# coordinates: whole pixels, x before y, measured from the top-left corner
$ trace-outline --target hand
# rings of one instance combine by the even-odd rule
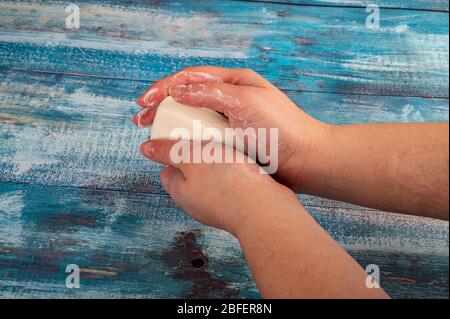
[[[261,174],[258,165],[247,158],[245,163],[215,163],[211,164],[199,163],[188,163],[176,164],[171,159],[170,152],[173,144],[180,141],[152,140],[141,145],[141,152],[153,161],[170,164],[161,171],[161,183],[174,201],[198,221],[228,231],[239,240],[250,269],[262,296],[266,298],[387,298],[382,289],[368,289],[365,285],[367,274],[316,222],[301,205],[293,192],[288,188],[277,183],[268,174]],[[189,146],[191,155],[193,146],[189,141],[181,141]],[[223,155],[227,146],[220,145]]]
[[[257,218],[261,218],[264,210],[275,203],[283,203],[278,205],[300,207],[297,197],[292,191],[273,180],[269,175],[260,173],[259,166],[247,157],[244,163],[187,163],[175,164],[170,157],[170,150],[173,144],[179,141],[155,140],[149,140],[141,145],[141,152],[151,160],[168,165],[161,172],[160,178],[162,185],[174,201],[178,205],[190,214],[193,218],[202,223],[228,231],[237,237],[240,231]],[[228,146],[219,146],[224,155],[224,149]],[[192,148],[192,143],[184,141],[188,145]],[[231,154],[236,151],[231,150]]]
[[[158,81],[148,89],[144,95],[136,101],[143,109],[134,116],[133,121],[137,126],[147,126],[152,124],[158,105],[166,96],[170,95],[178,102],[192,106],[210,108],[223,113],[229,118],[229,125],[234,128],[278,128],[278,170],[275,176],[278,180],[294,189],[299,189],[304,175],[302,171],[308,166],[308,162],[316,162],[317,158],[310,157],[317,145],[322,144],[321,140],[327,139],[329,126],[310,117],[298,107],[283,93],[255,72],[247,69],[229,69],[216,67],[203,66],[188,68]]]

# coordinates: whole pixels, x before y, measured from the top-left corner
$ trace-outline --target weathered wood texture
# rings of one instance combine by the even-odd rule
[[[79,1],[82,25],[80,30],[64,30],[64,2],[0,2],[0,297],[258,297],[236,240],[223,232],[196,223],[175,206],[159,184],[159,166],[144,159],[138,154],[138,146],[149,135],[149,130],[136,130],[129,119],[137,109],[133,101],[150,84],[162,76],[191,64],[212,64],[236,67],[252,67],[281,87],[295,102],[315,117],[333,123],[448,121],[448,14],[429,11],[387,9],[382,11],[382,29],[377,32],[364,27],[366,12],[353,1],[349,7],[338,7],[342,2],[333,2],[335,7],[230,1],[92,1]],[[448,297],[448,223],[391,214],[308,196],[301,196],[302,201],[319,223],[363,265],[378,264],[382,272],[382,284],[393,297]],[[82,268],[82,289],[65,289],[65,265],[76,263]],[[443,2],[393,1],[395,7],[434,10]],[[201,259],[205,264],[197,269],[190,263],[194,259]]]
[[[133,102],[137,93],[147,87],[145,82],[11,71],[2,71],[0,85],[0,129],[2,141],[0,152],[2,227],[0,231],[1,254],[0,261],[4,266],[1,293],[5,296],[36,297],[42,296],[83,297],[93,296],[110,297],[216,296],[253,297],[258,296],[235,240],[221,232],[194,223],[173,205],[159,184],[159,166],[148,161],[138,154],[138,145],[149,135],[149,130],[136,130],[129,119],[136,107]],[[384,285],[393,297],[443,297],[448,291],[448,223],[388,214],[304,195],[302,201],[324,227],[363,265],[377,263],[383,271]],[[447,119],[448,100],[418,98],[338,95],[290,92],[290,97],[308,111],[327,121],[341,123],[372,121],[422,121]],[[197,233],[198,246],[209,261],[207,269],[193,269],[185,259],[197,257],[179,246],[192,240],[177,233],[184,231]],[[85,289],[73,291],[64,287],[64,266],[71,263],[79,263],[86,275]],[[173,267],[179,263],[183,264],[172,272],[162,256],[166,256]]]
[[[126,192],[5,183],[0,183],[0,296],[5,297],[97,297],[105,298],[133,297],[259,297],[236,240],[224,232],[203,226],[193,221],[172,203],[168,196]],[[437,221],[383,213],[328,201],[304,199],[305,206],[325,229],[335,238],[363,265],[376,264],[381,267],[382,285],[394,297],[444,297],[448,292],[448,225]],[[81,289],[67,289],[65,285],[65,266],[76,263],[81,269]],[[196,259],[204,260],[204,266],[197,268],[190,263]]]
[[[377,5],[381,9],[386,8],[407,9],[428,10],[449,12],[449,0],[417,0],[413,1],[395,0],[242,0],[240,1],[253,2],[262,2],[277,3],[297,5],[331,6],[354,7],[366,7],[369,5]]]
[[[64,28],[65,18],[64,3],[52,2],[48,4],[22,4],[0,3],[0,66],[30,70],[35,69],[65,73],[79,73],[100,76],[154,81],[185,66],[203,64],[212,64],[233,67],[251,67],[284,89],[321,92],[437,97],[448,98],[448,13],[385,9],[381,15],[381,30],[373,30],[365,26],[367,14],[363,8],[288,6],[279,4],[224,1],[169,1],[159,5],[136,5],[110,6],[104,1],[88,2],[80,1],[81,29],[67,32]]]

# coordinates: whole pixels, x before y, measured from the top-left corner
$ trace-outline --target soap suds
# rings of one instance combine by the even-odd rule
[[[152,108],[157,107],[164,97],[170,95],[169,91],[173,86],[178,85],[193,83],[211,82],[222,83],[223,79],[219,76],[213,75],[205,72],[195,71],[189,71],[183,70],[167,78],[167,80],[164,80],[162,88],[163,92],[160,92],[160,87],[154,87],[143,94],[142,103],[145,108]],[[138,117],[138,127],[146,127],[149,125],[141,125],[140,119],[144,114],[148,112],[143,110],[135,115]]]
[[[208,86],[203,83],[198,83],[196,84],[180,85],[169,88],[169,94],[179,96],[191,97],[195,99],[195,103],[214,110],[225,113],[223,114],[228,117],[230,126],[233,127],[241,127],[245,129],[247,127],[248,123],[247,119],[241,113],[246,109],[241,107],[241,104],[238,98],[225,94],[224,94],[222,90],[218,88],[214,88],[208,92]],[[220,107],[214,107],[213,104],[220,104]],[[177,88],[180,89],[177,93]]]
[[[219,76],[213,75],[205,72],[195,71],[180,71],[173,76],[173,81],[178,82],[180,77],[185,77],[188,82],[195,82],[195,83],[207,81],[212,82],[223,82],[223,79]]]
[[[242,108],[239,100],[235,97],[228,95],[224,94],[220,89],[216,88],[211,91],[211,96],[215,97],[219,101],[224,105],[224,114],[229,118],[230,126],[233,127],[241,127],[246,130],[248,122],[241,114],[244,109],[246,108]]]
[[[153,101],[149,103],[149,100],[160,90],[156,87],[151,89],[145,93],[143,98],[143,102],[145,106],[153,107],[155,104],[155,102]]]

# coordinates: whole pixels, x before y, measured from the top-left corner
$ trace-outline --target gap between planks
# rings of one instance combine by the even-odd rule
[[[153,79],[145,80],[132,78],[122,77],[111,77],[99,75],[67,72],[62,72],[46,70],[42,70],[34,69],[30,70],[18,68],[9,68],[5,67],[0,69],[0,71],[11,71],[15,72],[44,74],[55,75],[59,75],[63,76],[84,78],[101,79],[109,80],[128,81],[140,83],[151,83],[150,85],[154,83],[160,79]],[[420,98],[425,98],[420,95],[398,95],[361,93],[353,92],[347,92],[321,91],[310,90],[290,89],[279,89],[282,91],[287,91],[303,93],[328,94],[334,94],[338,95],[343,94],[353,96],[370,96],[391,97]],[[444,100],[449,100],[449,97],[431,97],[429,98]]]
[[[170,198],[169,194],[161,192],[156,192],[133,190],[119,189],[104,187],[95,187],[80,186],[59,184],[53,184],[49,183],[47,184],[36,182],[14,181],[0,180],[0,184],[33,186],[59,188],[63,189],[80,190],[94,191],[103,192],[109,192],[121,194],[141,194],[161,197],[166,198]],[[321,198],[326,201],[330,201],[339,203],[343,204],[341,206],[337,205],[322,205],[309,203],[303,203],[304,199],[298,198],[304,207],[316,208],[335,209],[344,209],[357,211],[364,212],[382,212],[379,210],[367,207],[360,206],[349,203],[341,202],[325,198]],[[315,198],[315,196],[304,194],[300,194],[296,193],[297,196],[306,196],[311,198]]]
[[[288,0],[244,0],[228,0],[231,1],[237,2],[258,3],[262,3],[277,4],[291,6],[317,7],[321,7],[340,8],[358,9],[364,7],[363,3],[360,5],[338,4],[333,4],[336,2],[324,3],[323,4],[317,3],[302,3],[301,1],[297,2],[291,2]],[[378,5],[379,9],[392,10],[412,11],[435,12],[440,12],[447,13],[450,11],[447,9],[439,9],[425,8],[403,7],[390,6],[382,5]],[[373,3],[367,3],[368,5]]]

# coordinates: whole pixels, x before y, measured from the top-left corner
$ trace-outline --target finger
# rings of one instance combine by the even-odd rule
[[[148,107],[150,108],[144,108],[133,116],[132,120],[135,125],[139,127],[146,127],[150,126],[153,121],[156,114],[156,108]]]
[[[264,89],[246,86],[241,86],[225,83],[208,82],[210,83],[184,84],[180,84],[169,88],[169,95],[173,97],[177,102],[194,107],[205,107],[223,113],[232,120],[242,120],[242,105],[249,105],[248,101],[257,94],[254,92]],[[144,108],[133,117],[133,122],[140,127],[147,127],[152,124],[156,114],[156,108]]]
[[[144,108],[147,107],[156,107],[164,98],[168,96],[168,88],[173,85],[182,84],[196,83],[207,82],[223,82],[223,78],[218,75],[211,74],[207,72],[199,70],[195,70],[195,68],[187,68],[180,71],[169,76],[159,80],[152,85],[136,102],[139,105]]]
[[[185,179],[183,175],[182,171],[172,166],[167,166],[160,172],[160,180],[161,184],[166,191],[173,198],[176,203],[182,198],[182,194],[184,187]]]
[[[177,140],[148,140],[141,145],[140,150],[142,154],[153,161],[181,169],[187,165],[184,163],[190,163],[191,148],[192,146],[189,141]],[[184,154],[180,154],[180,150],[185,152]],[[174,150],[172,154],[172,149]]]
[[[209,66],[198,66],[187,68],[160,80],[153,84],[136,102],[142,107],[156,107],[164,98],[168,96],[168,87],[179,84],[190,84],[208,82],[223,82],[231,84],[261,87],[270,87],[273,85],[251,69],[234,69]]]
[[[181,73],[196,73],[202,75],[208,74],[208,75],[216,78],[220,78],[223,82],[231,84],[240,85],[262,87],[267,87],[271,84],[259,74],[252,70],[247,68],[225,68],[213,66],[194,66],[182,70],[174,75],[175,78]],[[193,82],[189,82],[184,84],[194,83]]]
[[[204,107],[223,113],[228,117],[234,119],[240,116],[243,105],[249,105],[248,101],[255,95],[256,90],[260,90],[262,89],[245,86],[241,86],[225,83],[201,83],[199,84],[179,85],[171,87],[169,91],[170,95],[178,102],[187,105],[195,107]]]

